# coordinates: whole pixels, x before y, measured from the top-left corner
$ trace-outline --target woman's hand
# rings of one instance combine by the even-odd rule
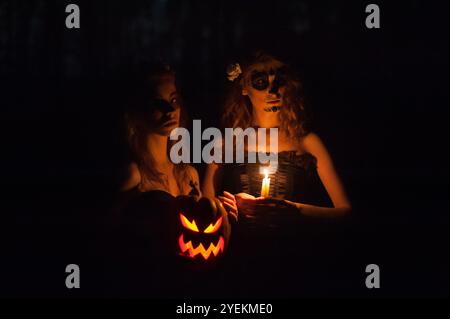
[[[235,196],[228,192],[224,191],[224,196],[218,196],[219,200],[221,201],[229,216],[231,216],[234,220],[236,223],[238,220],[238,209],[236,200]]]
[[[245,214],[249,217],[253,217],[257,214],[263,214],[278,213],[281,211],[285,212],[290,211],[299,211],[300,205],[296,203],[289,201],[280,199],[259,197],[257,198],[251,195],[244,193],[240,193],[235,196],[238,208]]]
[[[235,195],[237,206],[240,211],[246,215],[250,217],[255,214],[254,213],[254,202],[256,198],[253,196],[249,194],[245,193],[240,193]]]
[[[300,204],[286,200],[282,199],[278,199],[269,197],[267,198],[259,197],[254,200],[254,206],[257,211],[263,213],[273,213],[277,214],[281,212],[300,212]]]

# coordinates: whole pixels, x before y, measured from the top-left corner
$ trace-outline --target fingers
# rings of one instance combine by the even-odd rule
[[[249,217],[252,215],[274,213],[278,211],[283,210],[292,206],[291,202],[280,199],[269,197],[260,197],[256,198],[248,194],[244,193],[239,193],[234,196],[228,192],[224,192],[224,196],[218,196],[225,205],[226,202],[233,211],[238,210],[243,214]]]
[[[236,199],[255,199],[255,197],[249,194],[245,193],[240,193],[235,195]]]
[[[237,208],[236,202],[235,201],[228,198],[226,198],[222,196],[218,196],[218,197],[222,202],[223,203],[228,203],[228,204]]]
[[[238,209],[236,201],[233,195],[227,192],[224,192],[224,193],[227,197],[222,196],[218,196],[218,197],[226,208],[228,213],[237,221],[238,217]]]
[[[236,206],[230,204],[226,202],[223,202],[223,204],[227,209],[228,207],[227,211],[230,213],[236,214],[237,213],[237,209]]]
[[[254,199],[254,204],[257,205],[270,205],[278,203],[278,200],[272,198],[268,198],[261,197]]]
[[[255,200],[251,203],[244,203],[238,205],[240,212],[246,215],[250,213],[254,215],[262,215],[278,213],[284,211],[292,206],[282,200],[268,199],[261,199],[259,200]]]
[[[234,201],[236,200],[235,196],[232,194],[226,191],[223,192],[225,196],[226,197]]]
[[[238,216],[237,208],[235,206],[228,204],[230,203],[224,202],[223,203],[223,204],[227,211],[229,215],[231,215],[237,222]]]
[[[236,200],[237,203],[242,204],[251,204],[255,202],[255,199],[249,198],[243,198],[237,197]]]
[[[266,198],[260,197],[256,199],[255,200],[255,205],[273,205],[278,207],[282,207],[289,206],[292,202],[287,201],[285,200],[273,198]]]

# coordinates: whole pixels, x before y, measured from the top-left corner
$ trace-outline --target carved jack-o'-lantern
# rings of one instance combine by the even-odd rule
[[[177,200],[177,210],[179,227],[178,242],[178,251],[179,255],[192,259],[208,260],[215,259],[223,255],[227,247],[230,234],[230,226],[228,221],[227,214],[221,202],[217,199],[201,198],[194,196],[180,196]]]

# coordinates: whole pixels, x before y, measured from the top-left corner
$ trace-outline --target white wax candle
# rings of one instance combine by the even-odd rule
[[[270,188],[270,178],[268,177],[268,173],[267,169],[264,170],[265,176],[265,178],[263,179],[261,191],[261,197],[267,197],[269,196]]]

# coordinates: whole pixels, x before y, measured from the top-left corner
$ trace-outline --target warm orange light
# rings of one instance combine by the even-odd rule
[[[199,231],[194,219],[191,223],[183,214],[180,213],[180,217],[182,225],[186,228],[195,232],[199,232]]]
[[[221,235],[218,242],[215,246],[212,242],[206,250],[203,245],[204,244],[200,244],[195,248],[194,248],[191,240],[187,243],[184,242],[184,235],[182,234],[179,238],[179,246],[183,254],[187,252],[189,257],[193,258],[200,254],[207,261],[211,255],[217,256],[219,253],[224,251],[224,246],[225,244],[224,239]]]
[[[262,184],[261,193],[261,197],[268,197],[270,192],[270,179],[268,176],[268,171],[266,168],[264,171],[265,177],[263,180]]]
[[[217,232],[220,228],[222,224],[222,217],[220,217],[216,223],[214,224],[216,225],[210,224],[204,231],[204,233],[208,233],[208,234]]]

